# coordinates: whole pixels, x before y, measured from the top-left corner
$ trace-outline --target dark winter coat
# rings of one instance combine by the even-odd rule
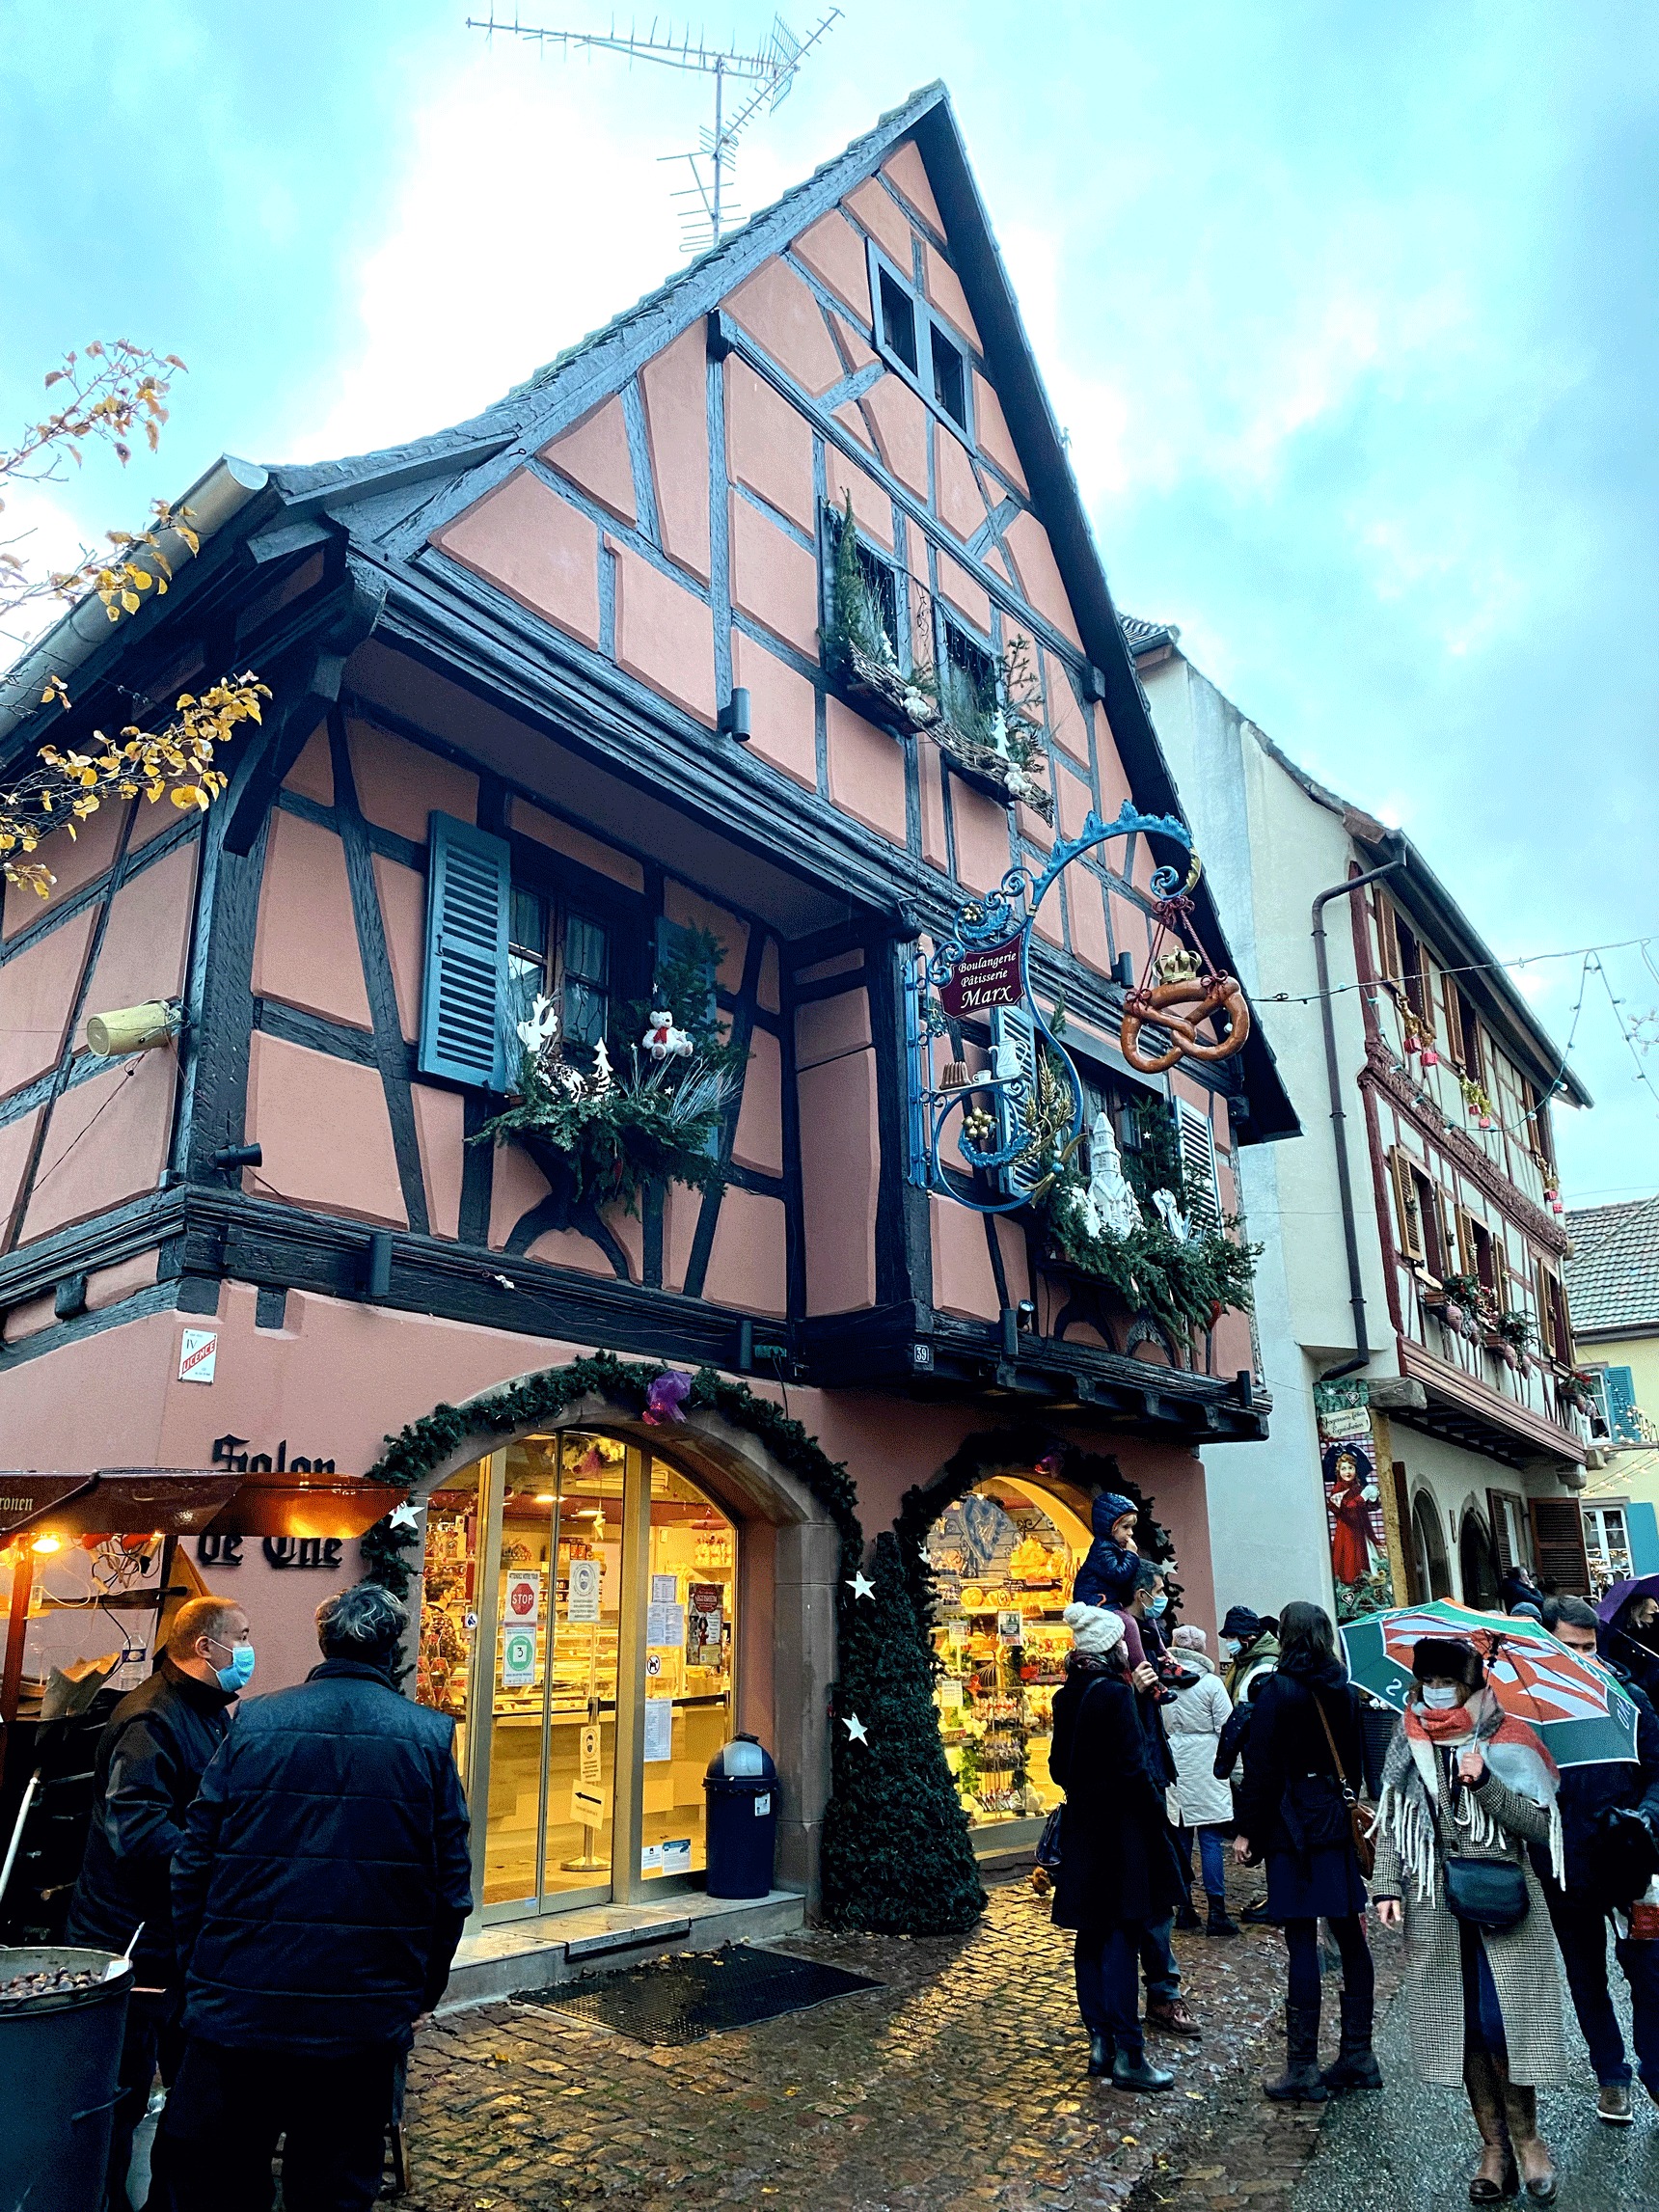
[[[1213,1773],[1218,1780],[1231,1777],[1235,1766],[1244,1754],[1254,1713],[1254,1702],[1246,1698],[1235,1704],[1220,1733],[1213,1764]]]
[[[329,1660],[313,1670],[302,1685],[249,1702],[205,1774],[175,1863],[173,1907],[185,1985],[185,2031],[213,2044],[324,2056],[377,2046],[408,2047],[412,2021],[441,1996],[471,1898],[467,1813],[452,1754],[453,1722],[400,1696],[383,1673],[356,1661]]]
[[[1287,1674],[1282,1667],[1262,1685],[1244,1744],[1244,1780],[1238,1792],[1237,1824],[1257,1860],[1283,1851],[1303,1860],[1316,1847],[1350,1842],[1350,1822],[1315,1701],[1316,1692],[1329,1723],[1349,1786],[1358,1793],[1364,1773],[1364,1735],[1360,1699],[1335,1661],[1310,1680]]]
[[[1073,1601],[1081,1604],[1102,1604],[1113,1607],[1126,1606],[1132,1596],[1141,1562],[1138,1554],[1111,1541],[1110,1528],[1125,1513],[1136,1511],[1133,1501],[1110,1491],[1096,1497],[1090,1510],[1093,1540],[1074,1581]]]
[[[1137,1925],[1164,1919],[1179,1900],[1182,1884],[1165,1806],[1164,1783],[1136,1711],[1137,1696],[1122,1675],[1073,1666],[1054,1698],[1049,1774],[1067,1791],[1061,1825],[1062,1861],[1052,1907],[1053,1924],[1066,1929]]]
[[[1659,1714],[1642,1688],[1613,1659],[1605,1662],[1638,1707],[1638,1761],[1631,1763],[1599,1763],[1562,1769],[1558,1800],[1562,1819],[1566,1894],[1575,1900],[1594,1904],[1628,1903],[1629,1899],[1595,1897],[1595,1837],[1604,1816],[1616,1808],[1638,1808],[1650,1820],[1659,1839]],[[1531,1855],[1541,1880],[1549,1877],[1548,1851],[1536,1846]]]
[[[133,1952],[135,1986],[159,1988],[176,1982],[171,1896],[171,1864],[204,1771],[227,1734],[231,1697],[214,1684],[204,1684],[164,1657],[154,1674],[117,1704],[99,1741],[95,1758],[93,1816],[65,1934],[68,1943],[122,1953],[141,1922],[144,1930]]]
[[[1621,1674],[1633,1679],[1659,1709],[1659,1653],[1632,1632],[1632,1616],[1638,1599],[1634,1597],[1625,1600],[1597,1637],[1602,1656]]]

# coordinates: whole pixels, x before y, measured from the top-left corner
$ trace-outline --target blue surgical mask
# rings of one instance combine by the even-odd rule
[[[1221,1638],[1220,1643],[1220,1648],[1223,1654],[1230,1659],[1237,1656],[1240,1648],[1238,1640],[1235,1638]]]
[[[1150,1599],[1147,1609],[1148,1613],[1155,1618],[1163,1615],[1169,1602],[1166,1595],[1160,1594]]]
[[[234,1646],[227,1645],[215,1638],[208,1638],[220,1649],[231,1652],[231,1665],[216,1670],[216,1680],[222,1689],[231,1695],[240,1694],[254,1676],[256,1662],[255,1650],[251,1643],[241,1643]]]

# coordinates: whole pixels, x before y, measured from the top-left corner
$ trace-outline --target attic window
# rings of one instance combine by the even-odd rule
[[[930,333],[934,396],[939,407],[965,431],[967,427],[965,367],[962,350],[947,338],[938,324],[933,324]]]
[[[918,373],[918,356],[914,302],[899,282],[884,268],[879,273],[879,292],[883,346],[908,369],[913,377]]]

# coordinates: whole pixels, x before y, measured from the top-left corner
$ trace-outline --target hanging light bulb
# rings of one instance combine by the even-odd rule
[[[49,1555],[62,1549],[62,1540],[54,1535],[44,1534],[33,1541],[31,1548],[34,1553],[41,1555]]]

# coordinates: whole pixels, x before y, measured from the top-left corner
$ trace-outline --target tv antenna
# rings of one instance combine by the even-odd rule
[[[714,123],[701,129],[697,150],[658,158],[669,164],[687,163],[693,181],[670,195],[680,205],[681,251],[692,254],[718,243],[740,210],[728,196],[738,138],[760,112],[773,112],[787,96],[802,64],[832,29],[843,11],[830,6],[803,40],[777,14],[765,47],[751,53],[709,48],[703,33],[675,35],[670,27],[660,33],[655,16],[647,34],[611,32],[599,34],[523,25],[515,13],[514,20],[467,18],[467,27],[536,41],[544,51],[553,46],[566,56],[578,50],[612,52],[683,71],[714,76]],[[731,116],[726,115],[726,81],[747,89]]]

